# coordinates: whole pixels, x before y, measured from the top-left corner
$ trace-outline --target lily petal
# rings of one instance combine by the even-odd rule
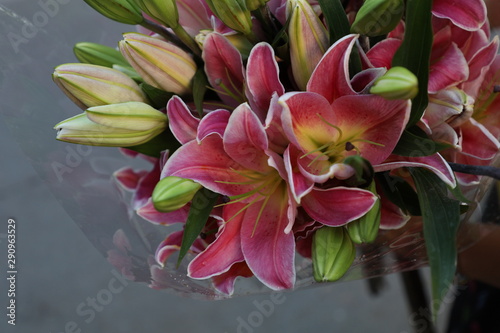
[[[315,188],[307,195],[302,198],[302,206],[307,213],[315,220],[326,225],[333,226],[341,226],[361,217],[371,209],[378,197],[369,191],[356,188],[338,187],[327,189],[319,189]]]
[[[228,271],[234,263],[241,262],[245,259],[241,250],[241,242],[240,231],[244,215],[238,212],[246,205],[238,203],[233,203],[224,207],[223,216],[225,222],[222,226],[215,241],[209,245],[206,249],[192,260],[188,267],[188,276],[194,279],[203,279],[218,275]]]
[[[210,33],[207,37],[204,43],[202,56],[205,63],[205,70],[210,84],[215,90],[224,103],[231,107],[235,107],[245,101],[244,90],[244,71],[241,56],[238,50],[222,35],[218,33]]]
[[[169,126],[172,133],[179,142],[183,144],[195,139],[197,131],[198,125],[200,121],[198,118],[194,117],[190,110],[180,97],[174,95],[167,104],[167,115],[169,119]]]
[[[455,0],[451,2],[447,0],[434,0],[433,2],[432,13],[437,17],[450,19],[454,24],[465,30],[479,30],[486,20],[486,6],[482,0]]]
[[[349,35],[340,39],[328,49],[316,67],[307,85],[307,91],[319,93],[327,99],[331,104],[337,97],[348,95],[354,95],[355,93],[350,84],[349,71],[349,62],[351,51],[359,35]]]
[[[260,281],[270,288],[275,290],[288,289],[293,287],[295,280],[295,270],[294,266],[295,248],[295,242],[293,233],[285,233],[285,229],[289,223],[288,211],[288,194],[285,186],[280,185],[276,191],[269,198],[269,199],[263,208],[259,203],[251,205],[244,213],[244,219],[241,230],[241,247],[246,261],[251,270]]]
[[[234,285],[236,278],[240,276],[245,278],[252,277],[253,274],[245,262],[237,262],[239,263],[234,263],[228,271],[219,275],[211,277],[216,289],[221,292],[227,295],[232,295],[234,291]]]
[[[378,165],[373,166],[375,172],[379,172],[391,170],[403,167],[422,167],[427,169],[433,172],[444,182],[451,187],[454,188],[456,185],[454,174],[449,165],[439,153],[428,156],[418,157],[408,157],[396,156],[388,160],[396,160],[396,161],[385,163]]]
[[[147,203],[138,209],[136,212],[139,216],[148,221],[155,224],[165,225],[169,225],[177,223],[183,223],[187,220],[189,209],[189,204],[175,211],[166,213],[160,212],[157,211],[154,206],[150,198]]]
[[[249,56],[246,70],[247,96],[252,110],[258,115],[260,120],[264,122],[273,94],[280,96],[285,92],[284,88],[279,79],[279,70],[274,51],[269,44],[263,42],[254,46]]]
[[[227,153],[232,159],[248,169],[262,172],[266,172],[269,168],[267,161],[269,157],[264,153],[268,146],[267,138],[264,127],[258,117],[250,108],[248,104],[244,103],[237,107],[232,113],[223,137],[223,142],[224,148]]]
[[[198,127],[197,136],[197,140],[199,144],[203,139],[212,134],[218,134],[222,139],[229,120],[230,112],[226,110],[220,109],[211,112],[204,116],[200,123]]]

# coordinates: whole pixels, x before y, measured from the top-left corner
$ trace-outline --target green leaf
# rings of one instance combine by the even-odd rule
[[[146,83],[142,83],[139,85],[146,95],[147,95],[151,102],[151,105],[156,108],[159,109],[165,108],[168,101],[174,94],[162,90],[152,86]]]
[[[209,84],[205,73],[203,68],[199,68],[195,74],[193,81],[193,97],[196,108],[198,113],[201,119],[203,116],[203,102],[205,94],[208,84]]]
[[[431,12],[433,0],[408,0],[406,4],[405,34],[403,42],[393,58],[392,66],[401,66],[406,68],[412,72],[417,76],[419,84],[419,93],[412,101],[412,109],[410,119],[407,127],[411,127],[419,121],[428,103],[428,83],[429,77],[430,57],[433,40],[432,24],[431,23],[432,16]]]
[[[381,173],[377,173],[376,176],[377,182],[381,187],[384,194],[389,200],[403,210],[403,212],[414,216],[421,216],[421,211],[417,194],[413,189],[411,185],[402,178],[395,176],[391,176],[388,171]]]
[[[329,39],[330,45],[332,45],[341,38],[350,34],[350,25],[344,8],[340,0],[318,0],[327,24],[327,28],[329,32]],[[350,74],[351,78],[362,70],[362,66],[359,51],[355,47],[351,54],[349,64]]]
[[[460,202],[456,200],[448,198],[446,185],[433,173],[427,170],[420,168],[409,168],[411,174],[415,183],[422,212],[424,235],[428,258],[431,270],[432,294],[432,308],[434,319],[437,314],[442,301],[452,284],[456,270],[457,251],[456,246],[456,235],[460,220]]]
[[[203,188],[197,192],[193,198],[191,206],[184,230],[181,246],[177,263],[178,267],[181,262],[196,239],[200,234],[203,229],[216,202],[219,195],[207,189]]]
[[[350,25],[346,14],[343,6],[340,0],[317,0],[320,6],[326,21],[328,30],[330,35],[330,45],[332,45],[338,40],[346,35],[350,34]]]
[[[169,129],[165,130],[165,131],[153,138],[149,141],[140,145],[124,147],[124,148],[132,150],[148,156],[156,157],[160,157],[162,151],[169,150],[170,154],[171,154],[180,147],[180,144],[170,131]]]
[[[443,143],[436,142],[429,138],[427,136],[424,131],[417,127],[418,126],[414,126],[404,131],[393,152],[394,154],[402,156],[417,157],[427,156],[432,155],[444,149],[452,147],[450,145]]]

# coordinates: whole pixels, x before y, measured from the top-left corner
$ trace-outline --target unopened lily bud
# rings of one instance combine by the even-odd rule
[[[106,67],[88,64],[74,63],[70,64],[64,64],[56,67],[53,76],[53,80],[66,95],[76,104],[83,109],[94,106],[128,102],[131,101],[142,102],[146,102],[147,98],[136,82],[118,70]]]
[[[136,33],[128,33],[124,35],[124,40],[119,42],[120,51],[147,84],[159,89],[181,95],[187,93],[191,92],[191,80],[195,74],[197,69],[196,64],[191,55],[175,45],[160,39]]]
[[[352,241],[358,244],[366,243],[370,243],[374,241],[378,234],[380,224],[381,214],[381,210],[380,199],[377,200],[371,209],[364,215],[360,218],[347,224],[347,230],[350,237]],[[367,189],[376,195],[377,194],[374,180],[371,184]]]
[[[356,15],[356,17],[351,27],[351,32],[362,34],[369,36],[377,36],[389,33],[391,31],[398,25],[402,17],[404,9],[404,0],[366,0]]]
[[[110,127],[136,131],[147,131],[153,129],[157,129],[160,133],[167,126],[167,116],[163,113],[159,111],[147,104],[139,102],[128,102],[117,104],[107,105],[92,107],[86,110],[87,117],[92,121],[98,124]]]
[[[302,90],[306,90],[307,83],[316,66],[329,46],[329,36],[327,30],[310,5],[306,0],[297,0],[290,19],[289,29],[288,33],[289,37],[290,56],[293,76],[298,87]]]
[[[356,252],[355,247],[346,230],[344,227],[329,227],[323,226],[314,233],[312,247],[313,272],[315,280],[319,282],[334,281],[338,280],[345,274],[352,264],[354,260]]]
[[[125,59],[119,51],[113,48],[103,45],[95,43],[87,42],[76,43],[73,50],[76,57],[80,62],[85,63],[102,66],[113,68],[113,65],[129,66],[128,62]]]
[[[113,20],[121,23],[134,25],[142,23],[144,19],[140,10],[133,0],[83,0],[90,6],[101,14]]]
[[[57,139],[62,141],[81,144],[97,146],[124,147],[134,146],[145,143],[164,131],[167,126],[167,116],[144,103],[132,102],[119,104],[102,106],[89,108],[86,112],[65,120],[57,124],[54,128],[58,130]]]
[[[378,78],[370,89],[370,93],[373,94],[378,95],[390,100],[405,99],[413,99],[418,93],[418,79],[412,72],[405,68],[398,66],[390,69],[382,76]]]
[[[158,21],[162,23],[171,28],[175,28],[178,26],[179,18],[176,2],[175,0],[133,0],[146,14]]]
[[[152,199],[155,209],[161,212],[169,212],[174,211],[182,207],[191,201],[196,193],[202,186],[199,184],[191,180],[173,176],[162,178],[155,187],[152,195]]]
[[[242,33],[246,35],[251,34],[252,30],[252,22],[250,10],[247,8],[245,0],[206,0],[206,2],[212,11],[225,25],[234,30]]]
[[[246,0],[246,5],[248,10],[253,11],[259,8],[264,6],[270,0]]]

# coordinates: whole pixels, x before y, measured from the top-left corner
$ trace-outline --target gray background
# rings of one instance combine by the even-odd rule
[[[109,294],[109,283],[116,280],[114,269],[92,245],[59,203],[60,194],[54,196],[47,185],[52,179],[42,167],[47,153],[64,150],[64,144],[56,141],[52,125],[80,111],[53,84],[50,76],[54,67],[63,63],[76,61],[71,50],[75,42],[90,41],[115,46],[122,33],[135,29],[103,19],[81,0],[59,0],[50,15],[45,14],[41,4],[57,1],[39,1],[1,0],[0,15],[0,88],[2,111],[5,117],[0,118],[0,278],[0,332],[58,332],[313,332],[411,332],[419,327],[408,313],[399,276],[387,276],[386,287],[379,297],[370,297],[365,281],[356,281],[333,284],[285,293],[267,310],[259,310],[259,304],[271,304],[271,295],[248,296],[222,301],[204,301],[185,298],[163,291],[152,290],[143,284],[129,282],[92,315],[77,314],[77,308],[99,295]],[[11,217],[17,222],[17,315],[15,327],[7,325],[5,311],[8,299],[6,293],[6,222]],[[450,304],[446,304],[439,323],[442,328]],[[12,42],[13,33],[23,39],[16,49]],[[28,29],[30,22],[39,24],[36,34]],[[97,149],[91,153],[103,153]]]

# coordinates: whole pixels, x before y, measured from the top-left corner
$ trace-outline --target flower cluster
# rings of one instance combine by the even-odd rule
[[[125,33],[118,50],[89,42],[75,45],[75,54],[82,63],[59,65],[53,75],[55,82],[85,112],[56,124],[57,139],[80,144],[122,147],[128,156],[143,156],[155,164],[151,172],[123,168],[114,175],[125,188],[134,191],[133,207],[144,219],[160,224],[185,223],[185,229],[168,235],[156,252],[156,261],[162,265],[180,248],[195,254],[188,267],[188,276],[194,279],[210,279],[221,293],[232,294],[236,277],[255,277],[274,290],[293,288],[295,280],[295,252],[314,261],[314,277],[319,281],[334,281],[343,276],[355,259],[356,244],[374,241],[380,229],[399,229],[414,215],[426,215],[425,192],[419,191],[417,169],[450,189],[474,187],[480,176],[451,171],[453,163],[481,166],[492,165],[499,149],[500,126],[498,88],[500,81],[500,57],[496,56],[499,38],[490,39],[483,0],[436,1],[370,0],[362,1],[253,0],[85,0],[92,7],[117,22],[140,25],[137,33]],[[338,20],[340,10],[346,21]]]

